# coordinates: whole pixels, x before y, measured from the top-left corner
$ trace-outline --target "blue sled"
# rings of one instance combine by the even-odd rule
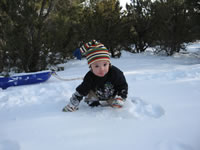
[[[47,71],[43,72],[40,72],[32,73],[24,75],[13,76],[9,77],[0,77],[0,88],[5,89],[9,88],[7,87],[15,86],[26,85],[39,83],[44,82],[50,78],[52,73],[52,71]]]

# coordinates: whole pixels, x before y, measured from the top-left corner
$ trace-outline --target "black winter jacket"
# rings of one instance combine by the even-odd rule
[[[83,80],[83,81],[76,89],[80,94],[84,96],[88,95],[88,94],[90,90],[94,91],[97,96],[98,96],[99,100],[108,100],[109,98],[113,98],[117,95],[123,97],[121,98],[126,99],[127,97],[128,89],[128,85],[126,81],[125,77],[122,71],[116,67],[112,65],[113,66],[110,66],[108,73],[103,77],[99,77],[94,74],[93,73],[91,70],[86,74]]]

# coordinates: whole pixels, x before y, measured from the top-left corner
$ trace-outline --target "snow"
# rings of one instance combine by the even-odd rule
[[[128,98],[123,108],[119,109],[104,107],[90,108],[83,102],[81,102],[79,110],[75,112],[61,112],[62,108],[68,103],[69,99],[77,86],[81,83],[81,80],[67,81],[62,81],[52,76],[48,81],[40,84],[29,85],[25,86],[11,87],[5,90],[0,89],[0,150],[50,150],[61,149],[84,150],[103,150],[101,149],[118,150],[124,149],[129,150],[200,150],[200,116],[200,59],[192,55],[175,55],[174,57],[156,56],[149,54],[133,54],[123,51],[121,59],[111,59],[112,64],[121,69],[125,74],[129,87],[129,91]],[[56,73],[63,78],[70,78],[83,77],[89,69],[86,60],[72,60],[65,64],[60,64],[66,69]],[[196,52],[200,47],[200,43],[195,43],[192,45],[188,45],[187,49],[191,52]]]
[[[130,4],[131,1],[129,0],[118,0],[120,1],[120,5],[121,5],[124,10],[126,5],[126,4]]]

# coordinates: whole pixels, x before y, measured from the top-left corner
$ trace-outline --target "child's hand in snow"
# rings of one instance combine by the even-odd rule
[[[73,105],[72,103],[71,105],[71,102],[63,108],[63,112],[72,112],[78,110],[78,107]]]
[[[116,96],[112,103],[112,107],[116,108],[120,108],[123,107],[124,103],[125,100],[121,98],[123,97],[120,96]]]

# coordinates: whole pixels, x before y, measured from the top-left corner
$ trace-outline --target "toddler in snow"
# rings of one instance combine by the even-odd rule
[[[90,69],[85,76],[82,83],[76,88],[76,92],[74,93],[70,99],[70,101],[63,109],[64,112],[68,112],[68,111],[72,112],[78,110],[79,105],[80,101],[84,98],[84,100],[89,106],[93,107],[101,105],[106,103],[108,105],[115,108],[121,108],[123,105],[127,97],[128,89],[128,85],[126,81],[125,77],[122,71],[116,67],[112,65],[111,66],[110,57],[108,50],[103,44],[98,42],[94,40],[93,40],[89,42],[80,47],[79,52],[83,55],[85,55],[89,65]]]

